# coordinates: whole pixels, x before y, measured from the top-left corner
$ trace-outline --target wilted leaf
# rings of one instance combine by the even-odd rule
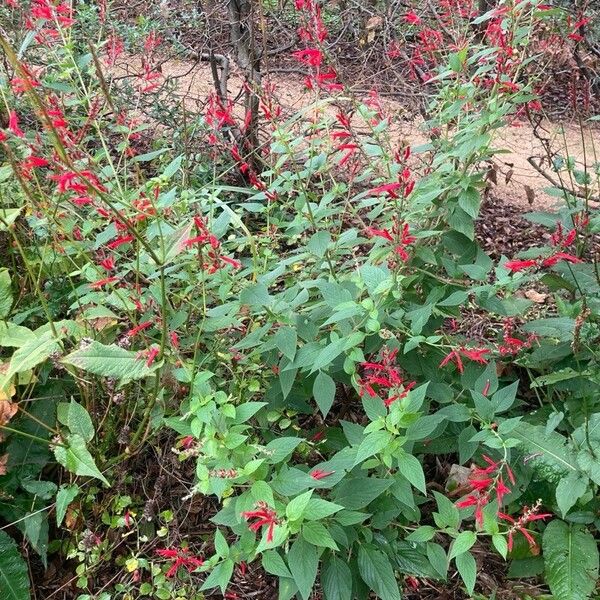
[[[13,403],[8,400],[0,400],[0,426],[3,426],[9,423],[9,422],[16,413],[18,409],[17,403]]]

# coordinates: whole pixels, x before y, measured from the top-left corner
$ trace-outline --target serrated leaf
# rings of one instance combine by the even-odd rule
[[[128,381],[140,379],[153,373],[159,365],[155,363],[151,367],[147,366],[144,356],[136,352],[129,351],[114,345],[105,345],[96,341],[92,341],[86,346],[73,352],[61,360],[61,361],[91,373],[105,377]]]
[[[227,559],[216,565],[201,587],[200,590],[205,590],[219,587],[222,593],[224,594],[232,575],[235,564],[232,559]]]
[[[342,560],[335,556],[331,556],[324,566],[321,578],[321,583],[326,600],[351,600],[352,596],[352,574],[347,564]]]
[[[525,422],[521,422],[510,433],[510,437],[519,440],[521,448],[526,452],[531,454],[533,458],[528,463],[531,467],[543,469],[545,477],[555,482],[572,471],[576,472],[578,469],[575,456],[567,444],[566,438],[557,432],[546,433],[545,426],[535,426]]]
[[[289,520],[292,521],[299,519],[302,515],[312,495],[313,491],[314,490],[310,490],[302,494],[291,500],[286,507],[286,515]]]
[[[60,527],[65,516],[67,509],[70,504],[77,496],[79,492],[79,486],[75,484],[70,485],[63,485],[58,491],[56,497],[56,519],[57,527]]]
[[[13,299],[10,275],[8,269],[0,269],[0,319],[5,319],[8,315],[12,306]]]
[[[275,344],[282,354],[291,361],[293,361],[296,353],[297,345],[297,332],[295,328],[291,327],[280,327],[274,337]]]
[[[449,559],[455,558],[455,557],[468,551],[475,543],[477,539],[477,536],[475,532],[470,530],[466,530],[461,532],[453,542],[449,554]]]
[[[455,564],[469,594],[471,595],[473,592],[476,580],[477,568],[475,559],[470,552],[465,552],[455,557]]]
[[[337,551],[339,548],[331,535],[325,526],[321,523],[317,521],[309,521],[302,526],[302,537],[308,542],[316,546],[329,548]]]
[[[585,600],[590,597],[595,588],[598,577],[599,565],[598,547],[593,536],[577,525],[566,523],[560,520],[553,520],[546,528],[543,535],[542,543],[546,581],[554,597],[561,600]]]
[[[288,554],[288,560],[289,568],[303,600],[309,600],[313,586],[316,579],[319,561],[317,548],[300,537],[292,545]]]
[[[361,545],[358,551],[358,565],[360,574],[362,578],[373,591],[375,591],[382,600],[401,600],[401,596],[391,563],[386,555],[380,551],[370,546]]]
[[[27,565],[19,552],[16,544],[12,538],[0,529],[0,589],[2,592],[2,600],[30,600],[30,586]]]
[[[398,459],[398,467],[401,474],[416,488],[425,494],[426,492],[426,487],[424,474],[422,466],[417,458],[411,454],[403,453]]]
[[[86,409],[72,399],[70,403],[59,403],[57,407],[57,417],[60,423],[68,427],[71,433],[80,435],[86,442],[91,441],[96,433],[90,416]]]
[[[319,498],[311,498],[308,503],[305,512],[305,519],[310,520],[321,520],[343,509],[341,505]]]
[[[270,551],[263,552],[261,561],[263,567],[266,572],[279,577],[284,577],[291,578],[292,576],[282,557],[274,550],[268,550]]]
[[[8,371],[4,376],[5,381],[9,379],[15,374],[27,371],[48,359],[52,354],[60,348],[57,340],[49,330],[41,335],[36,335],[27,341],[19,348],[12,355]]]
[[[584,495],[588,487],[588,478],[577,472],[570,472],[567,476],[561,479],[556,487],[555,494],[557,504],[563,518],[576,503],[579,498]]]
[[[79,435],[74,434],[67,437],[65,441],[66,446],[55,446],[54,452],[57,461],[68,470],[77,475],[94,477],[109,485],[109,483],[98,469],[93,458],[86,447],[85,440]]]
[[[334,380],[327,374],[321,371],[315,379],[313,386],[313,395],[318,406],[323,416],[326,417],[333,404],[335,398],[336,388]]]
[[[356,458],[354,462],[354,466],[360,464],[368,458],[378,453],[390,443],[392,436],[388,431],[373,431],[365,436],[358,448]]]

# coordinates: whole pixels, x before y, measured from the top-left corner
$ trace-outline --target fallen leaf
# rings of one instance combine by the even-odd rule
[[[528,202],[531,206],[534,202],[535,200],[535,192],[530,186],[526,185],[525,186],[525,190]]]
[[[508,184],[511,180],[514,172],[513,169],[509,169],[506,174],[505,177],[505,184]]]
[[[526,298],[536,303],[540,304],[545,302],[548,296],[548,294],[538,292],[532,289],[531,290],[527,290],[524,294]]]
[[[0,426],[6,425],[12,418],[16,414],[18,407],[16,403],[13,403],[8,400],[0,400]]]
[[[5,455],[0,456],[0,475],[5,475],[7,472],[7,466],[9,455],[7,454],[3,454]]]

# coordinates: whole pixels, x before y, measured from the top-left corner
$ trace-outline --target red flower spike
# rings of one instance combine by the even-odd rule
[[[335,473],[335,471],[325,471],[318,469],[314,469],[314,470],[310,472],[310,476],[314,479],[316,480],[320,480],[329,476]]]
[[[521,260],[515,259],[517,260],[507,261],[504,265],[504,267],[512,272],[516,272],[524,270],[533,267],[537,265],[537,261],[532,259],[525,260]]]
[[[160,549],[156,550],[156,554],[161,557],[172,561],[172,563],[165,575],[168,579],[174,577],[177,573],[180,567],[186,568],[189,573],[193,571],[204,564],[203,558],[192,556],[188,548],[180,548],[178,549]]]
[[[259,502],[257,505],[257,510],[244,512],[242,513],[242,517],[248,521],[256,519],[253,523],[249,523],[249,529],[254,532],[258,531],[262,526],[267,526],[267,542],[269,543],[273,541],[274,533],[274,528],[278,521],[276,512],[263,502]]]
[[[9,114],[8,128],[16,137],[23,138],[25,134],[20,128],[18,122],[18,118],[16,113],[13,109]]]

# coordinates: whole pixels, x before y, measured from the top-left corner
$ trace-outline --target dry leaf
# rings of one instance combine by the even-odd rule
[[[0,400],[0,426],[3,426],[7,424],[17,412],[18,408],[17,404],[13,403],[8,400]]]
[[[497,185],[497,169],[495,165],[492,165],[488,170],[486,176],[486,180],[490,182],[495,185]]]
[[[89,319],[89,320],[93,328],[97,331],[101,331],[117,323],[117,320],[111,317],[97,317],[99,318]]]
[[[505,177],[505,184],[507,184],[511,181],[514,171],[513,169],[509,169],[506,174]]]
[[[5,475],[7,472],[7,466],[9,455],[7,454],[3,454],[5,455],[0,456],[0,475]]]
[[[531,206],[534,202],[535,198],[535,192],[530,186],[526,185],[524,186],[528,202]]]
[[[527,290],[524,294],[526,298],[536,303],[541,304],[545,302],[548,296],[548,294],[538,292],[532,289],[531,290]]]

